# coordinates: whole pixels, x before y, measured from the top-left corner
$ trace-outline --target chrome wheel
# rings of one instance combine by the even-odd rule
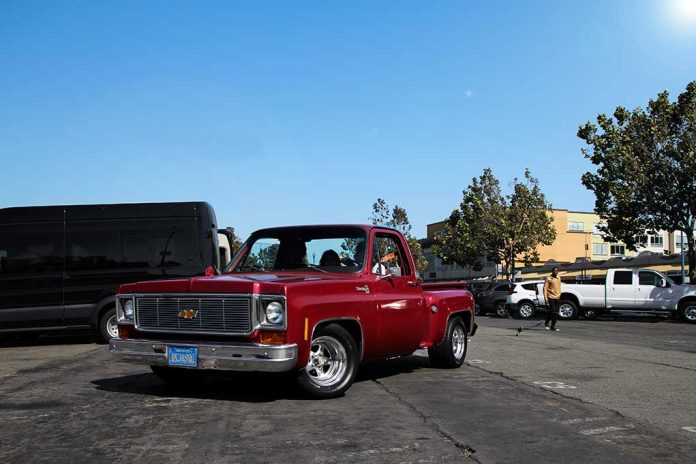
[[[575,313],[575,309],[570,303],[564,302],[559,305],[558,313],[559,317],[563,318],[564,319],[570,319],[574,317]]]
[[[118,326],[116,316],[114,313],[106,322],[106,331],[111,338],[117,338],[118,336]]]
[[[343,380],[348,366],[347,361],[348,356],[344,347],[337,339],[329,336],[320,336],[312,341],[309,358],[305,370],[308,380],[317,386],[324,387],[332,386]]]
[[[534,312],[534,307],[532,304],[528,303],[524,303],[519,306],[518,311],[520,317],[526,319],[530,318],[533,316]]]
[[[684,319],[689,322],[696,322],[696,303],[688,303],[684,308],[683,315]]]
[[[466,350],[466,345],[467,341],[466,339],[467,335],[461,325],[455,325],[452,335],[452,351],[454,358],[458,360],[463,358],[465,354]]]

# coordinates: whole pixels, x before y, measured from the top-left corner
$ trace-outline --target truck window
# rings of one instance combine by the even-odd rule
[[[662,279],[659,275],[653,272],[645,271],[639,271],[639,285],[660,286]]]
[[[616,271],[614,274],[613,285],[632,285],[632,281],[633,271]]]
[[[405,254],[399,242],[393,234],[377,234],[375,237],[375,242],[376,254],[373,250],[373,261],[372,272],[378,274],[383,274],[385,270],[395,276],[406,276],[411,274],[408,262],[405,258]]]
[[[0,227],[0,274],[7,275],[36,274],[50,272],[63,272],[63,241],[62,224],[25,224],[23,225],[9,225]]]

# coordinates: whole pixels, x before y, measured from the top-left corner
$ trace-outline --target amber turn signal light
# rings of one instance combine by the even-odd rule
[[[260,343],[265,344],[285,344],[285,332],[265,331],[260,332]]]

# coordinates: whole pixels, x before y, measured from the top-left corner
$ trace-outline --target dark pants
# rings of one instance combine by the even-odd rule
[[[559,299],[553,299],[549,298],[548,303],[548,313],[545,322],[545,326],[549,326],[549,322],[551,322],[551,328],[554,328],[556,324],[559,305]]]

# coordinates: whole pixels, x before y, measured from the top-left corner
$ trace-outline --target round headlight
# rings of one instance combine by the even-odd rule
[[[283,322],[283,307],[281,303],[275,301],[268,303],[265,309],[266,318],[269,323],[274,324],[279,324]]]
[[[128,299],[124,302],[123,306],[123,310],[125,317],[129,319],[133,319],[134,313],[134,307],[133,300]]]

